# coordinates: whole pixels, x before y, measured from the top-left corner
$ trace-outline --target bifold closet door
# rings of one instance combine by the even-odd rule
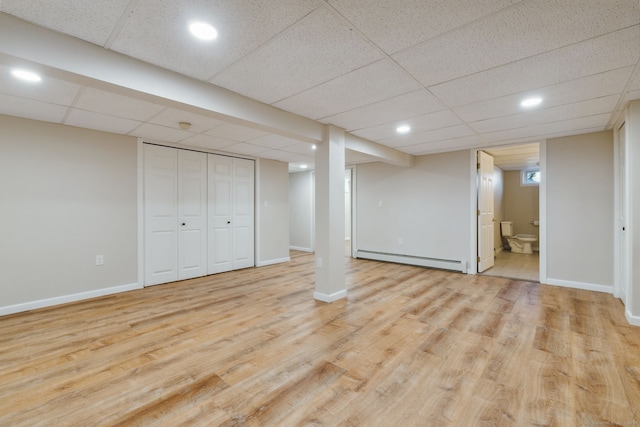
[[[254,266],[254,247],[255,249],[254,238],[254,168],[255,162],[251,160],[235,158],[233,161],[233,174],[232,211],[233,217],[232,221],[233,229],[233,257],[232,268],[237,269],[246,268]]]
[[[178,160],[178,279],[185,279],[207,275],[207,157],[206,153],[183,150],[177,150]]]
[[[145,225],[144,242],[145,285],[151,285],[178,280],[178,183],[177,150],[170,148],[144,144],[144,221]]]
[[[254,161],[209,154],[208,163],[208,198],[209,202],[208,217],[208,255],[209,259],[208,268],[209,274],[213,274],[243,268],[254,266]]]
[[[152,285],[207,275],[207,188],[207,154],[146,144],[144,148],[144,196],[145,236],[145,285]]]

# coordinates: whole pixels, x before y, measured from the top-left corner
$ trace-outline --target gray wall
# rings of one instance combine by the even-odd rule
[[[416,157],[415,167],[403,168],[380,163],[360,164],[357,168],[357,202],[357,249],[362,250],[454,260],[469,261],[471,231],[470,226],[470,162],[471,150]]]
[[[612,287],[614,272],[614,242],[613,233],[614,211],[613,194],[614,190],[613,173],[613,139],[612,132],[601,132],[582,135],[551,139],[547,140],[546,156],[546,178],[547,234],[547,277],[551,283],[556,280]]]
[[[298,172],[289,174],[290,210],[290,221],[289,225],[290,239],[289,243],[291,248],[299,250],[312,251],[313,249],[312,239],[313,231],[313,174],[309,171],[304,172]]]
[[[0,302],[2,307],[66,295],[95,291],[101,289],[137,283],[137,147],[135,138],[4,116],[0,116],[0,198],[2,205],[0,216]],[[104,266],[95,266],[96,255],[104,255]]]
[[[259,158],[257,175],[258,185],[257,203],[258,217],[258,241],[259,247],[257,265],[263,265],[286,261],[289,257],[289,182],[288,164],[278,161]]]
[[[521,171],[504,171],[504,220],[514,222],[514,234],[531,234],[539,237],[539,228],[529,224],[533,220],[539,220],[539,186],[521,186]],[[531,245],[537,247],[539,243],[535,243]]]
[[[494,250],[499,250],[502,246],[502,242],[500,224],[501,221],[505,220],[504,209],[504,171],[498,167],[494,167],[494,216],[496,219],[494,230]]]

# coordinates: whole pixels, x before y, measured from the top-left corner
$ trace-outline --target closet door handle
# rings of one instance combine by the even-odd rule
[[[227,224],[230,224],[231,222],[232,221],[227,221]]]
[[[185,226],[186,226],[186,222],[185,224],[184,222],[180,225]]]

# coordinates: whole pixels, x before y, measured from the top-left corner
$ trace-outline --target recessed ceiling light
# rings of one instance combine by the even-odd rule
[[[13,76],[22,80],[32,82],[39,82],[43,79],[37,74],[33,72],[27,70],[21,69],[13,69],[11,72]]]
[[[396,128],[397,133],[401,134],[405,134],[411,131],[411,127],[407,125],[401,125]]]
[[[214,27],[209,24],[202,22],[194,22],[189,25],[189,29],[192,34],[196,37],[200,39],[208,41],[216,39],[218,35],[217,31]]]
[[[308,167],[308,165],[306,164],[301,164],[300,167],[302,169],[307,169]]]
[[[316,150],[317,148],[317,147],[314,143],[312,146],[312,150]]]
[[[542,102],[542,98],[540,97],[531,97],[523,100],[520,104],[522,107],[529,108],[537,106],[541,104]]]

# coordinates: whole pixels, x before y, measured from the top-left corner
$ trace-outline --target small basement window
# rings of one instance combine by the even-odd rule
[[[521,184],[523,186],[535,186],[539,185],[540,181],[540,173],[539,169],[527,169],[522,171],[522,175]]]

